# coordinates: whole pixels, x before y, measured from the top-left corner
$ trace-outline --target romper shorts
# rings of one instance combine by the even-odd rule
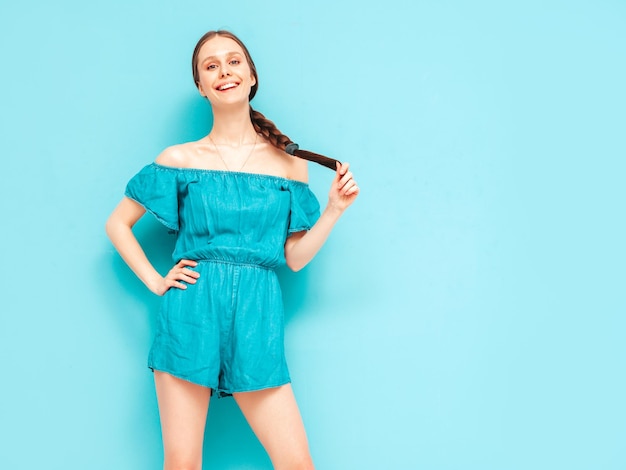
[[[290,382],[284,351],[284,315],[281,291],[275,270],[259,265],[247,264],[218,260],[199,260],[194,270],[201,274],[196,284],[187,284],[187,289],[170,288],[164,297],[157,321],[157,331],[149,355],[148,364],[151,369],[166,372],[174,376],[215,390],[219,396],[280,386]]]

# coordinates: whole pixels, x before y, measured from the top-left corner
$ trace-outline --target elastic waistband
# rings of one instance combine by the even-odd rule
[[[221,259],[209,258],[205,258],[193,260],[199,263],[213,263],[230,265],[239,266],[245,267],[258,268],[270,271],[274,271],[275,267],[259,263],[247,262],[242,262],[238,261]]]

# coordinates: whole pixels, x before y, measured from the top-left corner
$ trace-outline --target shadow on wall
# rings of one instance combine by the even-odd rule
[[[185,101],[169,115],[164,130],[159,134],[164,141],[162,145],[165,147],[181,143],[198,140],[208,135],[213,125],[213,116],[210,105],[206,100],[194,92],[190,92]]]

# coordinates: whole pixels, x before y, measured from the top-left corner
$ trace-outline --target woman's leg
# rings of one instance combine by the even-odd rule
[[[164,449],[164,470],[201,470],[204,432],[210,397],[211,389],[188,382],[163,372],[155,371],[154,376],[159,408]]]
[[[308,446],[306,435],[300,413],[290,383],[280,387],[251,392],[237,393],[233,395],[248,422],[269,455],[275,470],[309,470],[314,468]]]

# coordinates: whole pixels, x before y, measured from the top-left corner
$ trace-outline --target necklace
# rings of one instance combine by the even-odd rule
[[[223,157],[217,146],[213,140],[210,135],[208,137],[211,142],[216,150],[216,151],[226,170],[231,171],[235,171],[230,169]],[[254,144],[251,150],[245,159],[243,163],[240,168],[236,171],[240,172],[245,166],[250,158],[255,149],[257,142],[258,138],[258,134],[255,134],[255,139]]]

